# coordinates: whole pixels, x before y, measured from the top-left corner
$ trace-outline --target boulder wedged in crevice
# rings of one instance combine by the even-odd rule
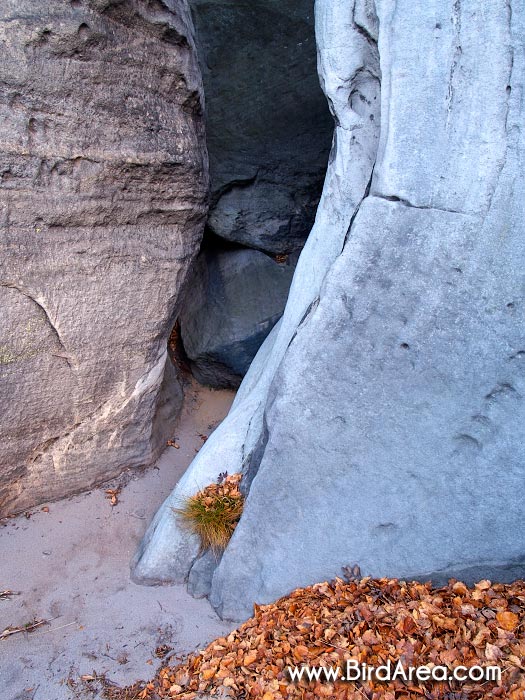
[[[199,257],[194,265],[180,316],[181,339],[194,376],[200,383],[216,388],[237,388],[261,345],[281,316],[284,309],[297,258],[293,255],[278,261],[258,251],[250,249],[226,249],[208,248]]]
[[[316,51],[311,0],[288,1],[260,0],[250,3],[241,3],[230,0],[191,0],[206,95],[207,141],[211,173],[210,209],[201,260],[190,283],[182,315],[192,372],[200,383],[217,388],[237,388],[257,350],[282,312],[288,295],[291,269],[288,264],[279,268],[261,255],[252,255],[252,264],[240,263],[249,253],[225,255],[223,250],[254,249],[279,258],[292,254],[294,265],[313,223],[322,188],[333,128],[333,123],[316,75]],[[239,280],[244,279],[247,294],[244,299],[234,297],[233,259],[239,260]],[[222,267],[225,273],[224,282],[213,283]],[[212,281],[210,293],[206,298],[208,278]],[[249,266],[255,274],[249,277]]]

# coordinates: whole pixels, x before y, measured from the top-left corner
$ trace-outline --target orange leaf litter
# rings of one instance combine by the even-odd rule
[[[525,581],[505,585],[482,581],[470,588],[454,579],[444,588],[433,588],[430,584],[384,579],[364,579],[346,582],[340,579],[297,590],[272,604],[255,607],[254,616],[225,638],[216,639],[202,652],[192,655],[181,666],[163,666],[152,681],[121,690],[107,689],[108,697],[147,700],[167,699],[190,700],[205,698],[245,700],[257,699],[264,700],[333,698],[337,700],[473,700],[498,698],[525,700]],[[349,658],[377,667],[390,660],[393,666],[400,660],[404,667],[443,665],[449,668],[494,665],[502,669],[501,682],[405,682],[399,679],[389,682],[290,682],[286,667],[303,664],[344,667]]]

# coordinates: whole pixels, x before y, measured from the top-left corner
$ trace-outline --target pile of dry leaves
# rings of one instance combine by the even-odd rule
[[[525,584],[522,580],[509,586],[482,581],[472,588],[452,580],[447,587],[436,589],[427,584],[365,578],[346,582],[340,579],[297,590],[274,604],[256,607],[254,616],[226,638],[220,638],[179,667],[163,667],[152,682],[126,689],[126,698],[192,700],[196,698],[221,698],[276,700],[283,698],[327,698],[355,700],[473,700],[498,698],[525,700]],[[503,669],[500,683],[459,683],[455,681],[412,684],[401,681],[351,683],[289,682],[285,667],[305,664],[343,667],[350,657],[373,667],[400,660],[404,667],[444,665],[451,669],[457,666],[496,665]]]

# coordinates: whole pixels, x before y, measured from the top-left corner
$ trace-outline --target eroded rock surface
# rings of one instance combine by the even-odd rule
[[[0,40],[3,58],[0,68],[0,301],[2,312],[0,351],[0,438],[0,515],[85,488],[126,468],[152,463],[165,443],[182,398],[177,378],[166,360],[166,339],[175,317],[178,294],[201,238],[207,186],[207,168],[202,111],[202,90],[186,0],[156,2],[105,0],[42,3],[35,0],[5,0],[0,11]]]
[[[377,152],[380,106],[378,50],[375,42],[369,39],[368,32],[375,33],[375,12],[363,12],[366,32],[354,23],[346,5],[318,3],[316,25],[321,83],[336,119],[334,141],[323,191],[314,226],[299,259],[283,316],[262,345],[239,389],[228,417],[211,435],[173,492],[156,514],[134,558],[132,569],[135,580],[144,583],[184,582],[199,551],[199,540],[178,525],[172,510],[181,499],[216,479],[221,472],[234,473],[244,471],[251,477],[258,467],[267,439],[264,418],[264,411],[273,377],[298,329],[315,309],[326,273],[340,254],[355,212],[366,193]],[[357,103],[359,112],[352,108]]]
[[[180,318],[182,342],[191,364],[192,372],[199,382],[215,388],[237,388],[242,380],[259,348],[283,313],[296,262],[294,255],[279,262],[258,251],[247,249],[211,251],[201,254],[193,270]]]
[[[216,235],[263,251],[283,253],[301,248],[311,228],[321,192],[332,135],[333,125],[316,74],[316,54],[312,0],[253,0],[247,3],[236,0],[190,0],[194,16],[205,87],[207,111],[207,135],[212,185],[212,196],[209,225]]]
[[[230,415],[207,443],[171,497],[193,491],[195,482],[214,479],[219,471],[245,471],[251,485],[243,515],[213,577],[210,600],[223,617],[249,617],[254,601],[265,604],[293,588],[340,575],[342,566],[358,564],[364,575],[410,577],[514,578],[525,573],[525,519],[521,496],[525,482],[524,405],[525,178],[523,120],[525,8],[515,0],[483,7],[471,0],[439,0],[415,4],[409,0],[358,1],[316,0],[321,79],[337,119],[334,147],[316,223],[299,262],[282,322],[263,345],[239,391]],[[136,560],[136,573],[149,580],[183,580],[196,556],[195,545],[168,514],[170,498],[152,524]],[[381,111],[371,107],[380,94]]]

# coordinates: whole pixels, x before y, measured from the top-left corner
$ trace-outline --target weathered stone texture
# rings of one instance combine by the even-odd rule
[[[342,566],[359,564],[364,575],[433,578],[438,581],[448,576],[514,578],[525,573],[525,515],[521,498],[525,484],[524,401],[525,139],[524,134],[525,6],[514,1],[480,5],[473,0],[432,0],[423,4],[405,0],[316,0],[320,76],[337,119],[336,136],[316,223],[299,261],[283,320],[263,345],[242,385],[230,414],[209,441],[152,524],[138,555],[135,572],[145,580],[182,579],[190,569],[195,545],[168,516],[170,501],[223,471],[246,471],[252,480],[243,515],[213,577],[209,599],[222,616],[237,619],[251,615],[253,602],[265,603],[296,587],[339,575]],[[372,108],[379,93],[382,109]]]
[[[164,443],[180,404],[178,381],[166,363],[166,339],[175,316],[178,294],[201,238],[207,187],[207,158],[205,150],[201,83],[186,0],[156,2],[101,0],[43,3],[33,0],[5,0],[0,10],[0,217],[0,301],[2,312],[0,351],[0,432],[3,448],[0,457],[0,514],[11,512],[88,487],[125,469],[151,463]]]

